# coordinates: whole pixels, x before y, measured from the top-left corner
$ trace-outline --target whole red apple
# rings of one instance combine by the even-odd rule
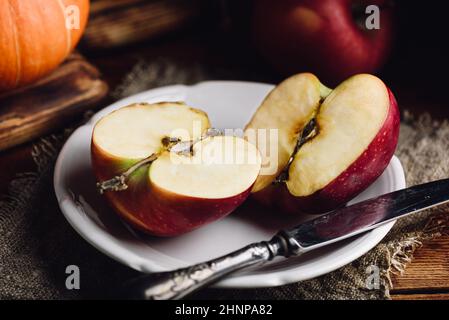
[[[388,55],[392,43],[393,27],[393,10],[386,0],[355,1],[351,0],[284,0],[280,1],[266,0],[259,0],[254,2],[254,10],[252,23],[254,43],[262,55],[273,67],[284,75],[288,75],[304,71],[310,71],[318,75],[324,82],[334,85],[353,75],[360,73],[373,73],[383,65]],[[372,11],[366,12],[366,8],[370,5],[376,5],[379,10],[379,28],[369,30],[366,26],[366,20],[373,22],[370,18]]]

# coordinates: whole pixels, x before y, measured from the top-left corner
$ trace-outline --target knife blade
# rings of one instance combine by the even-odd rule
[[[429,208],[449,202],[449,178],[415,186],[383,195],[336,210],[310,221],[304,223],[283,232],[285,237],[290,240],[290,250],[298,250],[303,253],[309,251],[331,244],[373,229],[410,214],[416,213]]]
[[[333,211],[289,229],[280,231],[270,240],[252,244],[229,254],[212,260],[189,267],[173,271],[146,275],[127,283],[121,293],[121,298],[144,299],[179,299],[196,290],[216,281],[229,274],[248,267],[262,264],[278,256],[288,257],[302,254],[363,233],[400,218],[449,202],[449,179],[444,179],[423,184],[386,194],[339,209]]]

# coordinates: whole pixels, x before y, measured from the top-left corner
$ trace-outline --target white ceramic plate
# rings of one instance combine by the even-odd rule
[[[119,220],[96,191],[94,178],[91,171],[90,152],[90,141],[93,125],[103,116],[120,107],[137,102],[182,101],[207,112],[214,127],[221,128],[243,128],[262,100],[274,86],[265,84],[229,81],[212,81],[190,86],[177,85],[147,91],[122,100],[100,111],[85,125],[77,129],[68,140],[60,154],[55,168],[54,185],[60,207],[67,220],[80,235],[102,252],[130,267],[143,272],[163,271],[183,267],[228,253],[256,241],[268,240],[280,228],[291,226],[303,219],[286,216],[258,208],[249,202],[228,217],[187,234],[172,239],[158,239],[136,233]],[[388,232],[395,223],[390,223],[361,236],[336,244],[301,257],[288,259],[278,259],[259,269],[255,269],[236,274],[221,281],[215,286],[242,288],[274,286],[308,279],[325,274],[353,261],[374,247]],[[398,159],[394,157],[383,175],[368,189],[351,202],[355,202],[404,188],[405,184],[403,169]]]

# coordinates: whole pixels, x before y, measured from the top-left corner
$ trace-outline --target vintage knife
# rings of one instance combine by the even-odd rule
[[[365,232],[402,217],[439,205],[449,202],[449,179],[444,179],[404,189],[374,198],[340,209],[336,210],[290,229],[280,231],[270,240],[252,244],[222,257],[186,268],[168,272],[145,275],[128,283],[121,293],[122,297],[134,299],[179,299],[196,290],[220,279],[236,271],[250,266],[259,265],[271,260],[277,256],[289,257],[296,256]]]

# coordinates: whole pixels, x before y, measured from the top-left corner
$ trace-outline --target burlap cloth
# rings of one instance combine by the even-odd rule
[[[100,298],[109,297],[123,281],[135,276],[136,272],[112,260],[99,252],[82,239],[68,224],[59,210],[54,194],[52,180],[54,162],[59,150],[71,130],[43,139],[33,147],[32,155],[37,165],[37,172],[20,174],[11,184],[10,193],[0,201],[0,299],[49,299]],[[315,279],[280,287],[251,290],[230,290],[206,289],[196,294],[193,298],[244,299],[388,299],[391,286],[391,272],[402,272],[412,256],[414,250],[426,239],[437,236],[447,228],[446,208],[439,208],[399,221],[383,241],[361,258],[338,270]],[[408,186],[449,176],[449,122],[436,122],[426,115],[416,119],[404,114],[399,145],[396,154],[400,159],[405,170]],[[212,72],[198,66],[182,66],[166,61],[158,61],[150,64],[139,63],[121,85],[112,93],[117,99],[145,89],[176,83],[193,83],[207,79],[231,77],[229,71]],[[70,290],[65,289],[65,267],[72,264],[79,266],[81,273],[81,290]],[[372,265],[379,267],[381,277],[380,288],[371,290],[366,287],[367,268]],[[401,106],[402,111],[408,106]]]

